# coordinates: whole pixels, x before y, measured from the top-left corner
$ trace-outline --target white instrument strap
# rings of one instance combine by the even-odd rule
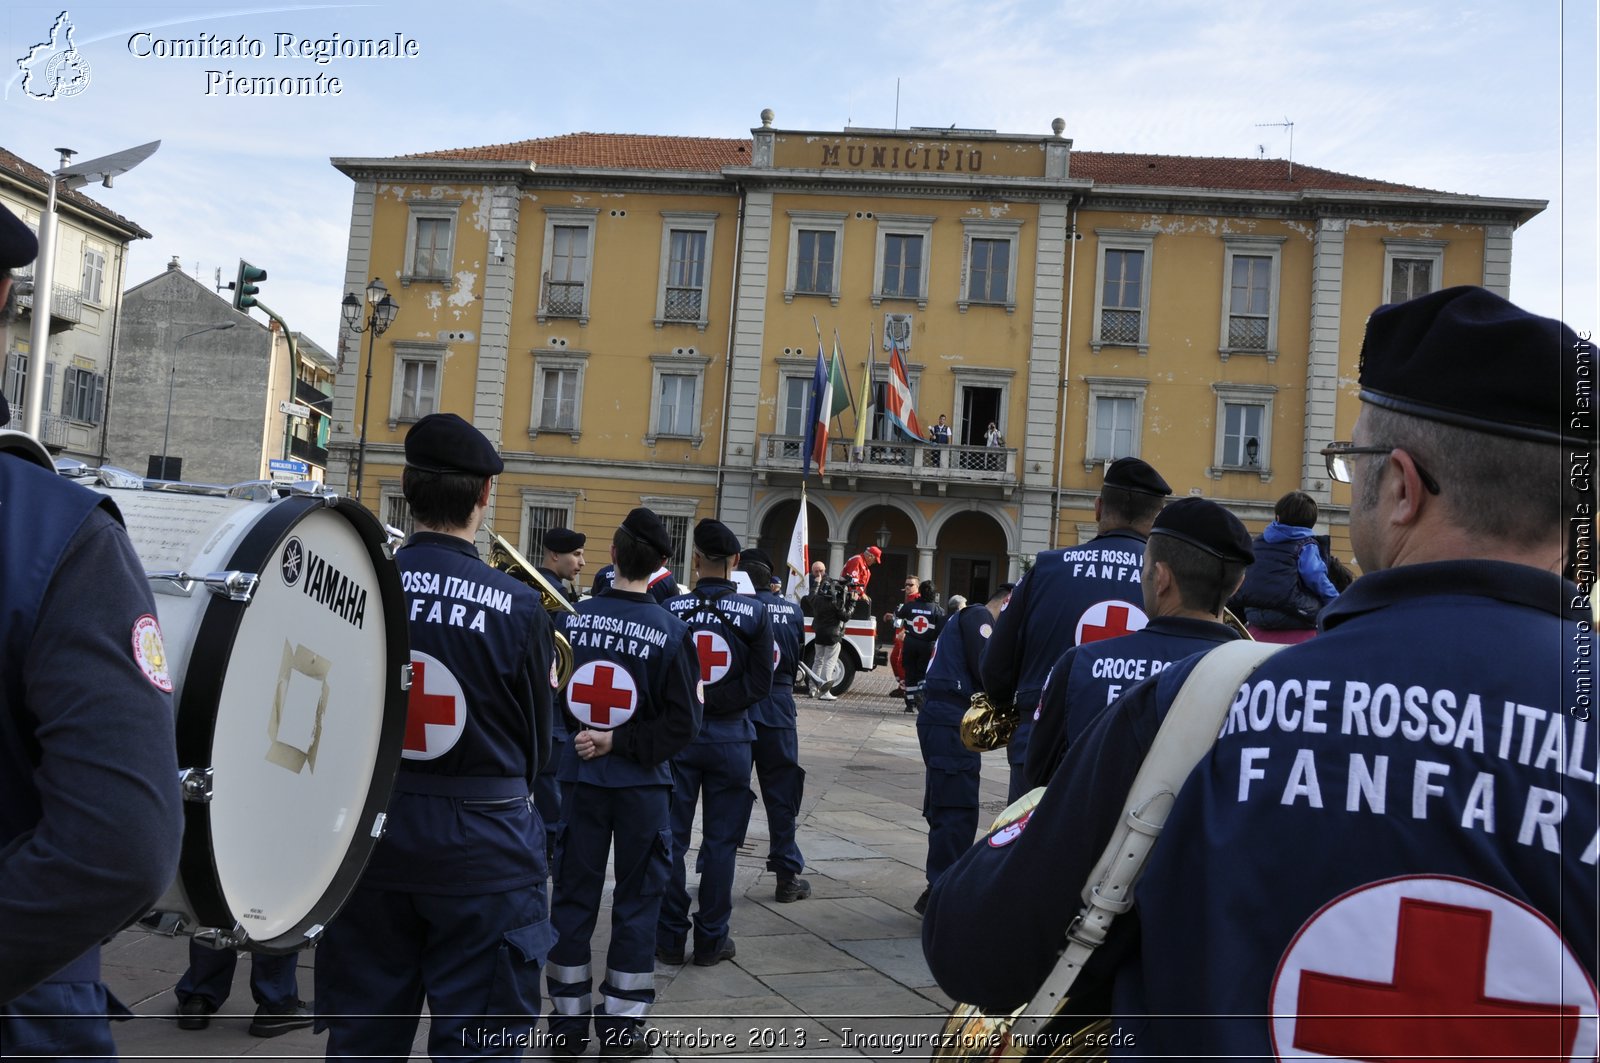
[[[1283,646],[1249,641],[1233,641],[1208,652],[1183,684],[1138,772],[1125,803],[1124,822],[1101,855],[1083,890],[1084,907],[1068,929],[1068,943],[1054,968],[1012,1029],[1014,1034],[1037,1035],[1052,1018],[1095,949],[1102,944],[1114,918],[1132,908],[1132,892],[1184,781],[1216,740],[1236,692],[1260,663]]]

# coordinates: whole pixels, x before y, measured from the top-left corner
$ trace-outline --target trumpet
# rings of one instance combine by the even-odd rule
[[[972,695],[969,708],[963,716],[960,726],[960,735],[963,745],[970,750],[980,753],[1003,747],[1008,744],[1020,721],[1020,714],[1015,705],[996,705],[984,691]]]
[[[493,534],[489,552],[488,564],[535,589],[539,594],[542,606],[552,617],[563,610],[572,613],[577,612],[564,595],[505,539],[498,534]],[[560,631],[553,631],[558,678],[557,690],[565,688],[575,669],[575,659],[570,643]]]

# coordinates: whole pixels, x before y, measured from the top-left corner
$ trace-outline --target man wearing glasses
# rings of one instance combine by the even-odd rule
[[[1596,645],[1585,592],[1566,580],[1568,557],[1568,521],[1593,522],[1593,485],[1572,470],[1594,450],[1593,349],[1558,321],[1537,317],[1482,289],[1461,287],[1377,310],[1369,320],[1360,363],[1361,410],[1351,440],[1325,450],[1330,476],[1351,485],[1351,541],[1364,575],[1322,613],[1322,636],[1274,655],[1238,691],[1217,741],[1183,786],[1125,915],[1118,917],[1071,992],[1076,1004],[1114,1019],[1126,1042],[1152,1057],[1592,1058],[1597,1049],[1597,740],[1590,720]],[[1120,819],[1124,795],[1195,656],[1131,688],[1072,746],[1031,817],[975,845],[937,883],[924,922],[924,951],[943,991],[997,1013],[1027,1003],[1055,963],[1078,907],[1059,898],[1077,894]],[[1005,920],[973,920],[972,911],[1005,911]]]

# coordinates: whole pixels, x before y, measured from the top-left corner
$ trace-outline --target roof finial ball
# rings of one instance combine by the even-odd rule
[[[1057,117],[1052,121],[1051,126],[1053,132],[1057,137],[1061,137],[1064,133],[1065,125],[1064,119]]]
[[[765,108],[760,112],[760,117],[763,128],[770,128],[775,118],[775,112],[770,108]]]

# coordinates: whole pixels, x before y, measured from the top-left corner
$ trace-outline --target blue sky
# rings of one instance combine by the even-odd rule
[[[241,256],[270,270],[262,299],[329,350],[337,335],[352,187],[327,161],[331,156],[379,156],[585,131],[743,137],[769,106],[780,128],[888,127],[898,125],[959,126],[1044,135],[1058,115],[1078,149],[1244,157],[1288,155],[1288,131],[1259,123],[1292,121],[1296,162],[1451,192],[1550,200],[1550,208],[1515,236],[1512,299],[1590,330],[1597,315],[1596,25],[1594,4],[1345,0],[1339,3],[1173,0],[1104,4],[1008,0],[817,0],[760,4],[697,0],[676,4],[597,0],[585,5],[505,0],[341,5],[122,0],[71,3],[76,45],[91,67],[89,87],[73,98],[39,101],[23,93],[14,62],[46,36],[63,5],[7,0],[0,12],[0,145],[48,169],[64,145],[89,158],[160,138],[161,151],[111,188],[84,190],[152,232],[130,255],[129,285],[158,273],[173,254],[202,279],[231,278]],[[415,59],[273,59],[275,33],[306,37],[409,37],[418,43]],[[295,98],[206,95],[208,68],[249,76],[338,76],[343,94]],[[266,58],[137,58],[129,39],[142,31],[161,39],[246,36],[264,41]]]

